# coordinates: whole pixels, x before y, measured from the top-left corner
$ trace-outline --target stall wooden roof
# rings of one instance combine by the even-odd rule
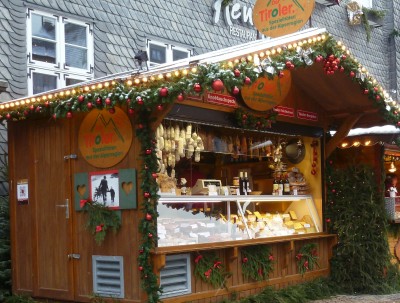
[[[253,61],[256,66],[264,59],[270,56],[277,55],[284,49],[304,45],[308,48],[313,48],[313,44],[326,39],[329,35],[325,29],[310,29],[297,33],[269,40],[259,40],[181,60],[170,64],[164,64],[145,72],[134,71],[118,74],[69,87],[48,92],[30,97],[0,103],[0,114],[2,119],[10,119],[14,120],[25,119],[24,111],[33,105],[38,106],[50,101],[56,103],[72,96],[88,93],[92,90],[100,87],[104,89],[111,87],[116,83],[121,83],[132,86],[139,85],[153,81],[164,80],[171,73],[178,70],[182,77],[198,65],[226,62],[233,63],[243,60]],[[293,83],[312,101],[326,112],[326,116],[330,126],[337,126],[346,125],[347,132],[351,127],[368,127],[387,123],[387,113],[391,117],[392,123],[397,121],[397,114],[398,104],[391,99],[389,95],[363,67],[357,63],[358,71],[351,76],[347,73],[336,73],[330,76],[326,76],[322,68],[316,64],[302,68],[298,68],[292,72]],[[356,62],[356,60],[341,42],[337,42],[340,51]],[[371,85],[367,95],[363,93],[363,85]],[[380,101],[384,106],[376,106]],[[371,91],[372,86],[377,91]]]

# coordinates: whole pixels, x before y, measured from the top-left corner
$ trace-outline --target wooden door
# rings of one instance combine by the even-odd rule
[[[59,121],[35,121],[35,125],[32,129],[34,166],[32,174],[34,178],[29,186],[33,190],[35,209],[34,256],[35,260],[34,279],[34,296],[63,300],[73,300],[74,296],[73,283],[73,262],[77,261],[72,256],[72,244],[71,187],[70,160],[64,158],[70,151],[70,133],[68,120],[63,119]]]

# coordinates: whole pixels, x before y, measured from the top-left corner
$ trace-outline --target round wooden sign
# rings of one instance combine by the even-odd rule
[[[291,75],[290,71],[285,71],[285,75],[282,79],[276,76],[271,80],[266,77],[261,77],[256,81],[248,86],[246,85],[242,87],[241,94],[245,104],[250,108],[257,111],[266,111],[280,104],[286,97],[290,89],[291,85]]]
[[[94,109],[85,117],[80,126],[78,140],[79,148],[84,159],[93,166],[101,168],[108,168],[113,166],[120,162],[126,155],[129,151],[132,141],[133,132],[131,123],[128,117],[124,111],[117,107],[116,108],[113,114],[106,110],[100,110]]]
[[[263,34],[270,37],[278,37],[298,31],[303,27],[311,15],[315,5],[315,0],[257,0],[253,10],[253,22],[256,28]]]

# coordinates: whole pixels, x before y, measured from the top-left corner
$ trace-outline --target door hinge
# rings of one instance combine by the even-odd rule
[[[77,159],[77,155],[75,154],[72,154],[64,156],[64,160],[73,159]]]

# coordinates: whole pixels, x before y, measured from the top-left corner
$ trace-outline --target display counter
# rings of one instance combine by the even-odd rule
[[[159,200],[157,209],[159,214],[157,229],[159,238],[157,247],[169,247],[208,243],[230,243],[243,240],[247,243],[255,239],[268,239],[296,237],[298,235],[313,234],[322,232],[322,226],[312,196],[308,195],[300,196],[278,196],[264,195],[234,196],[162,196]]]

